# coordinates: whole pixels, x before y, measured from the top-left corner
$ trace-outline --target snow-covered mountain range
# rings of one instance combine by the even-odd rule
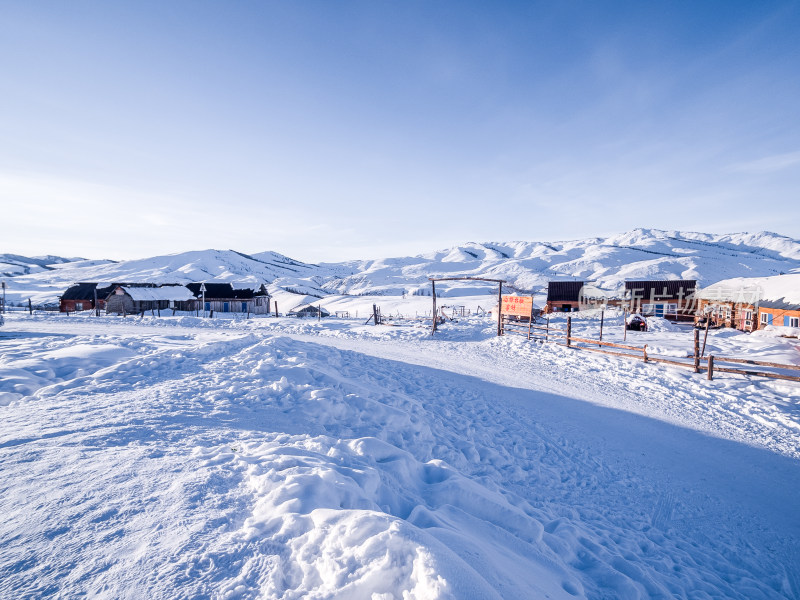
[[[19,255],[6,253],[8,254],[0,254],[0,277],[10,277],[40,272],[53,269],[55,265],[82,260],[77,258],[67,258],[49,255],[45,256],[27,257]]]
[[[318,297],[330,295],[397,295],[422,293],[429,288],[428,277],[477,276],[503,279],[519,291],[541,291],[551,279],[591,280],[604,289],[615,290],[627,279],[697,279],[702,286],[733,277],[766,276],[800,271],[800,241],[771,232],[727,234],[713,234],[643,229],[606,237],[556,242],[472,242],[456,247],[416,256],[317,264],[304,263],[275,252],[266,252],[250,255],[231,250],[203,250],[122,262],[45,257],[29,258],[0,254],[0,276],[8,282],[10,301],[30,297],[39,302],[52,302],[70,284],[81,281],[116,282],[146,282],[238,281],[270,284],[288,291]],[[468,281],[441,287],[444,295],[466,295],[485,292],[488,286]]]

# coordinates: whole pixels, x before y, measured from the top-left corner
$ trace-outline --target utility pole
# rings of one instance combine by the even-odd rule
[[[206,287],[204,283],[204,281],[201,285],[200,290],[202,294],[203,314],[205,319],[206,315],[205,302],[205,297]]]

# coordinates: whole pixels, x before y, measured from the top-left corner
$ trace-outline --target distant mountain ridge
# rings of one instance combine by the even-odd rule
[[[519,290],[531,291],[544,288],[549,280],[564,279],[591,281],[606,289],[619,289],[626,279],[697,279],[703,286],[733,276],[768,276],[800,269],[800,241],[771,232],[728,234],[720,235],[646,229],[638,229],[613,236],[556,242],[505,242],[469,243],[456,247],[413,257],[348,262],[337,264],[353,272],[349,276],[330,279],[323,287],[331,293],[348,294],[382,291],[390,294],[402,286],[427,285],[428,276],[479,275],[504,279]]]
[[[425,293],[429,288],[428,277],[481,276],[507,280],[509,286],[521,291],[541,293],[549,280],[571,280],[592,281],[604,289],[617,290],[629,279],[695,279],[703,286],[732,277],[773,275],[800,271],[800,241],[770,232],[722,234],[637,229],[612,236],[553,242],[471,242],[455,247],[414,256],[315,264],[304,263],[276,252],[247,254],[232,250],[204,250],[119,262],[48,257],[25,258],[14,255],[0,255],[6,262],[0,268],[11,289],[25,298],[35,296],[41,301],[52,301],[71,284],[79,281],[183,283],[195,281],[233,281],[268,284],[296,293],[318,297],[328,295],[395,295]],[[488,288],[480,283],[466,282],[441,286],[443,295],[461,295],[486,292]],[[4,265],[18,265],[13,269],[4,269]]]
[[[50,255],[44,256],[27,257],[15,254],[0,254],[0,277],[10,277],[38,272],[45,270],[52,270],[54,265],[83,260],[79,258],[68,258]]]

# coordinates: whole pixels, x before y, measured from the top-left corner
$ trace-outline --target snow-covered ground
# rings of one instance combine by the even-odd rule
[[[721,374],[711,382],[692,371],[535,343],[516,336],[495,337],[493,321],[475,317],[445,324],[435,338],[413,320],[396,326],[364,326],[362,320],[140,318],[11,314],[0,335],[0,597],[193,598],[672,598],[799,598],[800,590],[800,384]],[[721,330],[710,332],[707,353],[800,363],[799,340]],[[627,341],[668,357],[691,353],[691,331],[655,321],[651,333],[628,332]],[[621,317],[606,314],[605,340],[622,338]],[[575,321],[575,333],[596,334],[600,322],[592,314]]]

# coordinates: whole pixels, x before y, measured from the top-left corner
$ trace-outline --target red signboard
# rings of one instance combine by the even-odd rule
[[[518,316],[527,318],[531,316],[533,305],[533,300],[531,296],[502,295],[501,312],[502,315]]]

